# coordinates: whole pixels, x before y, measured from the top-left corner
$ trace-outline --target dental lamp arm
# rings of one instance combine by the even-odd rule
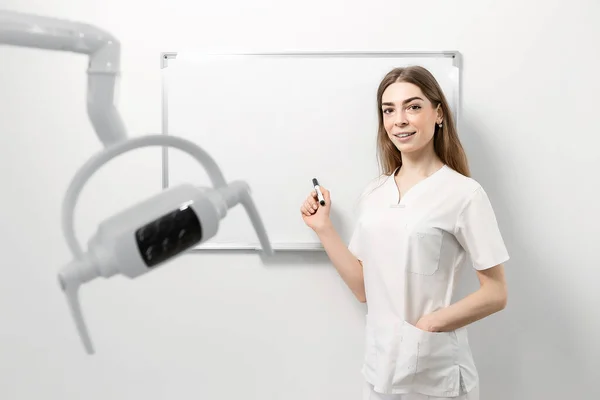
[[[0,10],[0,44],[76,53],[89,55],[87,97],[87,111],[91,122],[95,131],[103,145],[107,147],[126,139],[127,135],[123,122],[114,105],[115,89],[120,73],[120,43],[111,34],[91,25],[65,20],[11,11]]]
[[[73,255],[73,260],[62,268],[58,275],[60,286],[65,294],[78,332],[88,354],[95,353],[81,310],[78,293],[81,285],[98,277],[107,278],[117,274],[135,278],[151,271],[216,235],[220,220],[226,217],[228,209],[240,204],[244,207],[255,229],[264,253],[274,255],[267,233],[251,196],[249,186],[243,181],[226,182],[216,162],[200,147],[186,140],[166,135],[149,135],[128,140],[124,125],[114,105],[114,88],[119,72],[120,44],[113,36],[95,27],[85,24],[40,16],[0,10],[0,44],[87,54],[91,57],[88,67],[88,91],[87,110],[94,129],[105,148],[83,165],[71,181],[63,202],[62,225],[67,244]],[[170,188],[103,221],[88,243],[87,251],[82,250],[74,234],[73,216],[78,197],[88,179],[103,165],[115,157],[128,151],[147,146],[175,147],[194,157],[205,169],[214,188],[183,185]]]

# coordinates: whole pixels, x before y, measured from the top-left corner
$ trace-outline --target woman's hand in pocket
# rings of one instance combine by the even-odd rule
[[[430,332],[442,332],[441,327],[435,313],[431,313],[421,317],[418,321],[415,326],[419,329],[423,331]]]

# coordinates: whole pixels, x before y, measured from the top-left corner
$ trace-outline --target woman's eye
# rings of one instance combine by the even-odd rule
[[[415,110],[419,110],[421,107],[418,105],[412,105],[408,107],[410,108],[409,109]]]
[[[384,109],[383,112],[384,114],[388,114],[394,110],[390,108],[386,108],[388,109]]]

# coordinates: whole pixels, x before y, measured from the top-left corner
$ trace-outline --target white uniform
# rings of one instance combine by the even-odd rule
[[[425,332],[414,326],[422,316],[450,305],[458,273],[469,259],[475,269],[482,270],[507,261],[509,256],[497,224],[494,212],[484,189],[473,178],[463,176],[445,164],[441,169],[416,184],[400,199],[394,176],[383,175],[368,184],[359,201],[357,223],[348,247],[363,264],[367,303],[366,348],[362,373],[375,392],[387,394],[414,393],[438,397],[457,397],[473,390],[479,384],[478,375],[468,343],[466,327],[450,332]]]

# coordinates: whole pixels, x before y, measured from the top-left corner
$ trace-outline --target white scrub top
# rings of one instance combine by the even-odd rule
[[[426,332],[414,327],[422,316],[450,305],[456,281],[461,268],[470,260],[473,268],[482,270],[507,261],[509,256],[497,224],[494,212],[485,191],[474,179],[467,177],[445,165],[440,169],[415,185],[401,198],[394,178],[397,169],[391,176],[383,175],[368,184],[358,202],[358,218],[348,248],[363,263],[367,305],[365,357],[362,372],[366,380],[374,386],[375,391],[388,394],[415,392],[437,397],[454,397],[470,391],[478,382],[478,375],[469,346],[466,327],[450,332]]]

